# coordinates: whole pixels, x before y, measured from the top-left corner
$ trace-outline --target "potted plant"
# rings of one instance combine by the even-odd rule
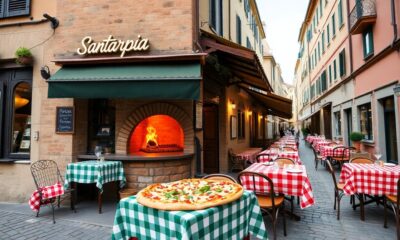
[[[16,59],[16,63],[23,65],[31,65],[33,61],[33,57],[29,49],[24,47],[20,47],[16,50],[15,55]]]
[[[353,147],[357,149],[355,150],[358,152],[360,152],[360,147],[361,141],[364,137],[364,135],[360,132],[352,132],[350,135],[350,139],[352,142]]]

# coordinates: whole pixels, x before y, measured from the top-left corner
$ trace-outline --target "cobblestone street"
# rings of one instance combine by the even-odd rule
[[[377,239],[381,240],[388,239],[396,239],[394,216],[389,213],[389,229],[383,228],[383,207],[372,204],[366,206],[366,222],[361,222],[359,209],[353,211],[349,203],[349,197],[345,196],[341,202],[341,221],[336,221],[336,213],[333,209],[333,185],[331,177],[323,167],[319,167],[318,171],[314,171],[314,165],[312,151],[302,142],[300,148],[301,159],[306,166],[313,189],[316,205],[302,210],[296,204],[295,213],[301,215],[301,221],[297,222],[287,217],[287,238],[283,237],[282,222],[278,222],[278,239]],[[26,204],[0,204],[0,239],[110,239],[115,209],[115,202],[104,205],[104,213],[99,215],[96,210],[97,205],[93,202],[81,203],[77,206],[78,212],[73,214],[66,206],[56,210],[56,224],[52,224],[50,210],[44,207],[43,214],[38,219]],[[266,225],[269,226],[270,220],[265,216]],[[272,237],[272,230],[268,227],[269,237]]]

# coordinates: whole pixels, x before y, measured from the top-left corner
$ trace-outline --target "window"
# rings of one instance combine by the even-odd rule
[[[321,38],[322,44],[322,53],[326,52],[325,51],[325,33],[323,30]]]
[[[373,140],[372,124],[371,105],[370,103],[362,105],[359,106],[360,120],[360,130],[363,135],[365,140]]]
[[[337,71],[336,62],[336,58],[333,62],[333,66],[334,78],[333,78],[336,82],[337,76]]]
[[[242,40],[241,25],[241,20],[239,16],[237,14],[236,19],[236,42],[241,45],[242,44]]]
[[[346,68],[345,53],[345,49],[343,49],[339,54],[339,76],[342,77],[346,74]]]
[[[252,49],[252,47],[250,41],[248,37],[246,37],[246,47],[250,49]]]
[[[218,35],[222,36],[223,34],[223,29],[222,18],[223,20],[222,0],[210,0],[210,26]]]
[[[311,99],[313,99],[315,95],[315,84],[312,84],[311,87],[310,96],[311,94]]]
[[[330,31],[329,24],[328,24],[326,29],[327,35],[327,44],[329,47],[330,43]]]
[[[12,0],[0,0],[0,18],[14,17],[17,16],[25,16],[30,14],[30,0],[18,0],[20,1]]]
[[[334,113],[335,123],[335,135],[337,136],[341,136],[341,115],[339,110],[338,112],[336,112]]]
[[[365,59],[373,55],[374,54],[374,50],[373,37],[372,27],[368,27],[363,33],[363,43],[364,59]]]
[[[246,15],[247,19],[248,18],[250,13],[250,9],[249,0],[244,0],[244,8]]]
[[[343,24],[344,24],[343,21],[342,5],[342,1],[340,0],[339,0],[338,5],[338,21],[339,27],[340,29]]]
[[[321,57],[321,52],[320,48],[321,42],[318,42],[318,61],[320,61]]]
[[[327,82],[326,71],[325,69],[321,75],[321,92],[324,92],[327,88]]]
[[[0,73],[0,125],[0,158],[17,159],[29,159],[31,143],[31,117],[32,95],[32,69],[17,69],[15,70],[5,70]]]
[[[244,111],[240,110],[238,110],[238,138],[240,139],[244,139],[245,137],[245,115]]]
[[[332,83],[332,76],[331,65],[329,65],[329,85],[333,84]]]
[[[332,37],[334,38],[336,33],[336,29],[335,18],[335,14],[333,14],[332,17]]]
[[[320,13],[320,17],[322,17],[323,1],[324,0],[320,0],[319,4],[320,6],[319,7]]]

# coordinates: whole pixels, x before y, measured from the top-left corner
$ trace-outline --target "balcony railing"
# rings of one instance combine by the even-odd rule
[[[357,0],[356,3],[355,7],[353,9],[350,14],[350,22],[351,30],[350,30],[352,34],[357,34],[362,33],[364,29],[370,25],[372,25],[376,20],[376,5],[375,0]]]

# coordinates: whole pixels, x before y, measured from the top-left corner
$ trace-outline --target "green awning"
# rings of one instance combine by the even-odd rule
[[[198,100],[200,92],[201,68],[200,63],[176,63],[172,64],[143,64],[111,66],[97,66],[63,67],[58,71],[49,79],[48,98],[119,98],[142,99],[189,99]]]

